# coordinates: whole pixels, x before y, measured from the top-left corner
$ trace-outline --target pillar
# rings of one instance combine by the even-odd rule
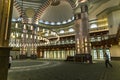
[[[76,47],[76,54],[90,54],[90,48],[89,33],[89,29],[88,14],[88,8],[86,4],[80,4],[80,10],[82,10],[78,13],[75,13],[75,29],[76,33],[75,33]]]
[[[7,80],[8,70],[8,65],[9,57],[10,49],[12,48],[8,47],[9,43],[10,32],[11,20],[12,14],[13,0],[0,0],[0,80]]]

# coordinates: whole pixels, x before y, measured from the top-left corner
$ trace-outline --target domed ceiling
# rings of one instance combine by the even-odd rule
[[[73,10],[77,4],[76,3],[80,4],[78,3],[81,2],[88,1],[90,2],[97,3],[99,0],[14,0],[13,16],[13,18],[19,18],[22,14],[22,16],[27,24],[28,20],[28,18],[33,18],[31,19],[33,24],[34,23],[35,23],[39,21],[39,23],[47,24],[48,26],[53,25],[51,26],[56,25],[57,25],[57,26],[61,24],[66,24],[72,22],[73,19],[74,21],[74,17],[73,17],[74,15]],[[100,0],[102,1],[103,1],[105,0]],[[91,7],[93,7],[92,5]]]
[[[31,11],[33,12],[34,16],[32,17],[34,21],[33,22],[37,20],[41,20],[40,19],[47,21],[60,22],[66,20],[67,20],[73,17],[73,13],[72,8],[70,4],[74,3],[75,0],[14,0],[14,7],[13,12],[13,18],[16,18],[16,16],[14,16],[14,15],[18,15],[24,17],[24,19],[27,18],[25,19],[29,18],[28,13],[25,12],[27,12],[31,13],[29,12],[31,7],[31,10],[35,10],[33,11],[35,12]],[[16,11],[17,10],[19,11]]]
[[[60,1],[55,2],[57,3],[51,3],[42,14],[40,18],[40,20],[51,22],[61,22],[66,21],[70,19],[72,19],[73,15],[74,16],[72,7],[71,6],[69,2],[68,4],[68,2],[64,0],[60,0]]]

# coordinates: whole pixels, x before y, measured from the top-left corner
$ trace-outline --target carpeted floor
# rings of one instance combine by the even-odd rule
[[[46,61],[42,60],[44,61],[38,60],[19,60],[21,61],[17,60],[19,61],[13,61],[12,66],[8,73],[8,80],[120,80],[120,75],[119,77],[120,71],[120,61],[113,61],[111,62],[113,66],[113,68],[109,67],[110,68],[105,68],[105,66],[104,61],[94,61],[94,63],[92,64],[85,63],[73,62],[56,61]]]

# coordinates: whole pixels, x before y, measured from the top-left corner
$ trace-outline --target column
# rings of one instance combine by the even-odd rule
[[[53,49],[54,59],[56,59],[56,51],[54,50]]]
[[[80,4],[81,13],[80,11],[80,13],[76,13],[75,16],[75,26],[76,34],[75,32],[76,46],[76,54],[90,54],[90,48],[89,33],[89,29],[88,14],[88,8],[86,4]]]
[[[56,49],[55,48],[56,52],[56,59],[58,59],[58,50]]]
[[[44,58],[47,59],[47,51],[44,49],[43,48]]]
[[[11,24],[12,10],[13,0],[0,0],[0,80],[7,80],[8,70],[8,65],[9,57],[10,49],[12,48],[8,47],[9,45],[10,32]]]
[[[63,59],[62,54],[62,50],[60,49],[59,48],[60,59]]]
[[[65,59],[65,57],[63,49],[61,49],[62,59]]]

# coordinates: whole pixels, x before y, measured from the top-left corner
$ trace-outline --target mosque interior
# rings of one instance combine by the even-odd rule
[[[65,60],[69,57],[72,57],[72,59],[77,56],[81,55],[85,56],[90,55],[92,60],[104,60],[104,53],[108,53],[110,61],[111,60],[120,60],[120,52],[119,54],[120,48],[120,0],[0,0],[0,54],[0,79],[3,80],[7,80],[8,68],[8,61],[9,55],[11,55],[13,59],[18,59],[16,60],[25,59],[33,59],[54,60]],[[80,60],[84,60],[82,56]]]
[[[120,31],[120,27],[119,29],[120,23],[119,21],[120,19],[119,15],[120,11],[120,4],[119,6],[120,1],[116,0],[114,5],[111,5],[113,1],[114,0],[34,0],[36,1],[30,0],[15,0],[13,4],[12,24],[11,27],[10,35],[9,46],[14,48],[10,51],[10,53],[13,57],[14,58],[21,58],[19,59],[25,58],[29,58],[33,56],[36,56],[37,58],[50,59],[63,59],[63,60],[67,58],[67,56],[73,56],[78,53],[88,53],[86,52],[77,52],[76,49],[77,39],[76,41],[77,32],[76,34],[77,31],[75,27],[76,25],[77,19],[76,15],[81,17],[81,6],[83,5],[87,5],[88,10],[86,11],[88,15],[88,26],[87,26],[89,34],[89,41],[90,50],[89,52],[94,60],[98,59],[102,60],[104,57],[104,52],[107,52],[110,56],[111,59],[119,59],[120,56],[119,51],[120,39],[119,41]],[[86,45],[83,42],[81,46],[85,46]],[[82,25],[83,27],[84,29],[84,25]]]

